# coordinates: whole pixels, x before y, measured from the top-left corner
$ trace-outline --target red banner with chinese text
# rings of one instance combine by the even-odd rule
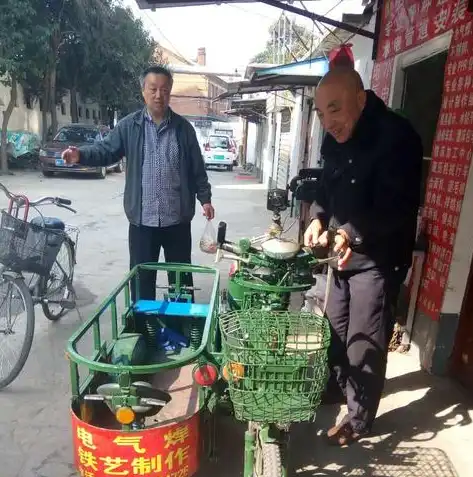
[[[438,120],[425,199],[425,216],[427,220],[427,229],[429,248],[426,260],[425,270],[417,307],[434,319],[438,318],[443,300],[450,268],[457,229],[472,157],[473,135],[473,89],[472,78],[473,72],[472,39],[473,25],[471,21],[458,25],[454,31],[446,66],[442,104]]]
[[[371,80],[371,89],[388,105],[389,100],[391,85],[393,70],[394,62],[394,58],[389,58],[383,61],[376,62],[373,68]]]
[[[467,12],[467,0],[386,0],[383,9],[377,61],[373,69],[372,88],[386,103],[389,99],[395,56],[448,31],[454,30],[446,66],[442,106],[439,116],[434,144],[425,200],[425,214],[429,247],[424,268],[424,273],[418,300],[418,308],[433,319],[438,319],[442,304],[452,257],[456,233],[472,156],[473,134],[473,51],[471,14]]]
[[[199,433],[200,413],[196,414],[190,418],[174,424],[138,431],[126,432],[95,427],[82,421],[71,410],[74,448],[74,454],[75,464],[81,477],[138,476],[161,477],[190,477],[198,470],[199,464],[200,438]]]
[[[445,32],[467,20],[468,15],[467,10],[468,0],[384,0],[383,11],[378,48],[378,61],[383,61],[397,54],[419,45]]]

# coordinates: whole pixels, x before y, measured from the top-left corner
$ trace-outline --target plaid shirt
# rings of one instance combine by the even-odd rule
[[[180,223],[180,181],[179,147],[175,131],[170,120],[169,112],[158,127],[154,122],[149,113],[145,113],[144,156],[142,170],[142,225],[153,227],[166,227]]]

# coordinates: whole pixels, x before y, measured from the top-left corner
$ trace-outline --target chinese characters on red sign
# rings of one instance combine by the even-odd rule
[[[378,52],[378,60],[382,61],[390,57],[407,50],[447,31],[466,19],[467,13],[468,0],[387,0],[384,5],[380,40]]]
[[[472,156],[473,138],[473,55],[471,14],[467,12],[468,0],[386,0],[384,4],[377,59],[372,76],[372,89],[388,104],[395,56],[453,29],[453,34],[446,67],[444,82],[443,101],[438,121],[425,199],[425,215],[429,245],[418,302],[418,308],[434,319],[438,319],[447,282],[458,224]]]
[[[389,101],[391,83],[394,63],[394,57],[378,62],[377,61],[373,68],[371,82],[371,88],[387,105]]]
[[[168,426],[147,429],[143,431],[123,432],[95,427],[79,420],[76,415],[72,413],[74,439],[75,461],[81,477],[135,476],[162,477],[190,477],[198,470],[199,441],[199,414],[194,415],[190,419]]]
[[[472,23],[468,21],[455,29],[445,72],[444,88],[441,109],[438,121],[425,200],[425,216],[427,220],[427,231],[429,239],[429,249],[418,305],[420,309],[435,319],[438,318],[448,277],[456,234],[472,157],[473,137],[473,59],[470,55]]]

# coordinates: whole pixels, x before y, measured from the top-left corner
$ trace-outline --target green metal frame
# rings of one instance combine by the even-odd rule
[[[210,352],[216,352],[214,340],[217,329],[217,322],[220,272],[214,268],[187,264],[167,263],[148,263],[138,265],[132,269],[112,292],[100,305],[94,315],[75,332],[68,341],[66,351],[70,364],[71,384],[73,400],[84,394],[94,378],[96,372],[111,374],[153,374],[168,369],[178,368],[199,360],[202,355],[210,356]],[[102,362],[100,360],[107,358],[110,354],[115,342],[124,330],[128,319],[133,313],[133,304],[131,300],[131,287],[134,281],[137,291],[139,291],[139,270],[149,270],[176,273],[176,288],[181,282],[180,277],[182,273],[203,274],[210,274],[214,276],[208,314],[205,320],[201,344],[198,349],[188,352],[179,359],[162,363],[136,366],[126,365],[119,366]],[[93,333],[94,352],[91,358],[83,356],[77,351],[78,344],[91,328]],[[111,312],[112,339],[108,342],[101,340],[101,317],[109,308]],[[117,309],[117,298],[122,292],[125,297],[125,311],[119,320]],[[81,384],[79,373],[79,366],[84,366],[88,368],[89,374]]]

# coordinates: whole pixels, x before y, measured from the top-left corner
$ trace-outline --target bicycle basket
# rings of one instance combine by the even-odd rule
[[[258,309],[247,309],[228,313],[220,316],[224,362],[224,370],[228,376],[230,396],[234,407],[235,417],[241,420],[263,422],[284,423],[308,421],[313,419],[328,381],[328,349],[330,341],[330,328],[326,318],[303,312],[265,311]]]
[[[0,225],[0,263],[6,267],[16,272],[26,272],[33,273],[43,276],[48,276],[65,237],[64,233],[54,231],[22,220],[14,217],[3,210]]]

